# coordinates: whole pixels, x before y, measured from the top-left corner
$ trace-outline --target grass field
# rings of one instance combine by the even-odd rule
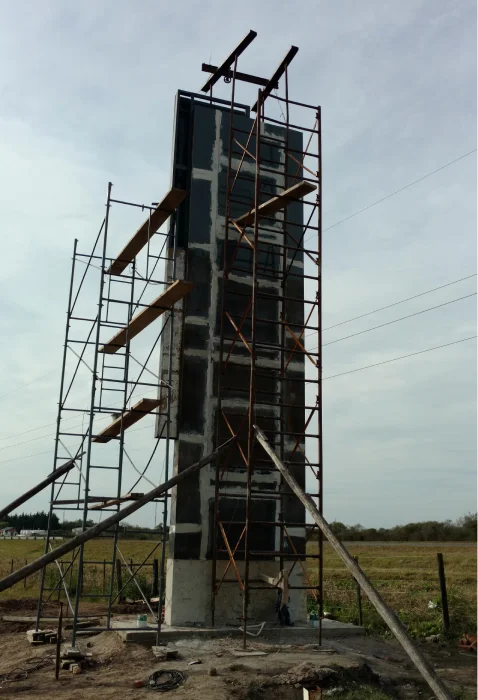
[[[111,561],[112,551],[112,538],[99,538],[85,543],[85,561],[94,563],[85,565],[83,592],[99,594],[106,591],[110,577],[111,568],[106,562]],[[0,578],[34,560],[44,553],[45,540],[0,540]],[[119,544],[121,552],[129,564],[131,560],[137,565],[145,560],[152,565],[153,559],[160,559],[161,551],[160,545],[151,555],[155,543],[151,541],[135,540],[120,540]],[[37,573],[0,594],[0,600],[13,599],[37,596],[39,592],[41,573]],[[150,592],[153,576],[152,566],[144,567],[144,572],[137,576],[146,593]],[[55,586],[59,579],[59,572],[55,563],[48,566],[47,581],[49,586]],[[125,597],[138,598],[139,594],[135,584],[129,584],[124,593]],[[66,554],[62,561],[65,570],[71,558],[71,554]],[[69,589],[74,591],[74,582],[76,578],[76,572],[73,573]],[[62,542],[56,539],[54,543],[57,546]],[[71,578],[68,573],[67,579]]]
[[[453,635],[476,632],[477,580],[477,559],[476,544],[419,546],[412,543],[398,544],[352,544],[347,547],[353,556],[357,556],[361,567],[372,581],[388,604],[395,610],[413,637],[421,637],[441,632],[441,618],[436,553],[441,550],[444,556],[451,622]],[[357,594],[355,584],[339,558],[329,546],[325,544],[324,559],[324,593],[325,609],[342,621],[358,623]],[[99,563],[87,565],[83,592],[100,593],[104,591],[103,575],[108,582],[110,569],[102,562],[110,560],[112,543],[111,539],[98,539],[85,544],[85,559]],[[17,569],[41,555],[44,550],[44,540],[0,540],[0,577],[7,575],[12,568]],[[149,555],[154,544],[150,541],[132,540],[120,540],[121,551],[128,562],[140,563]],[[38,595],[40,576],[38,572],[25,582],[19,583],[0,595],[0,599],[31,597]],[[363,598],[363,623],[369,631],[384,632],[386,628],[372,606]],[[140,581],[147,591],[151,586],[153,575],[152,567],[146,567]],[[317,581],[315,563],[310,559],[309,575],[312,585]],[[58,568],[51,564],[49,578],[53,586],[58,580]],[[138,597],[137,589],[130,583],[131,588],[124,592],[127,597]],[[160,547],[148,558],[148,562],[160,557]],[[308,544],[311,552],[318,549],[314,542]],[[428,609],[429,600],[438,605],[435,609]],[[309,607],[313,610],[314,604],[311,599]]]
[[[437,552],[442,551],[444,558],[452,634],[476,633],[477,590],[477,553],[475,544],[458,545],[434,543],[430,546],[421,546],[413,543],[376,545],[351,543],[347,547],[352,555],[357,557],[361,567],[386,601],[398,615],[412,637],[421,637],[442,632],[442,625],[437,567]],[[327,544],[324,553],[324,608],[342,621],[358,623],[358,610],[356,586],[338,556]],[[385,625],[367,599],[362,597],[363,623],[369,631],[385,631]],[[438,605],[433,609],[428,608],[429,600]],[[309,568],[312,579],[317,580],[313,571]],[[311,543],[310,547],[315,550],[317,546]]]

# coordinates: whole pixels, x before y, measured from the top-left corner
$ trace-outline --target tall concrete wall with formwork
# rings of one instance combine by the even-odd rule
[[[192,95],[179,92],[176,107],[172,185],[189,191],[189,197],[179,210],[174,234],[176,238],[176,277],[193,281],[194,287],[179,308],[174,325],[172,361],[172,409],[171,436],[175,438],[174,473],[185,469],[230,436],[224,421],[218,421],[220,434],[216,434],[217,388],[219,354],[229,133],[229,107],[205,102]],[[166,591],[166,624],[209,624],[211,608],[211,577],[215,482],[215,467],[211,464],[172,492]],[[230,387],[222,407],[235,429],[248,406],[248,395],[239,390],[249,383],[249,354],[240,341],[233,350],[234,367],[228,369],[225,379]],[[238,450],[229,462],[222,489],[233,493],[235,497],[221,497],[220,516],[223,520],[244,520],[245,500],[236,496],[245,491],[246,472]],[[237,584],[225,583],[216,597],[215,623],[240,624],[242,613],[242,597]],[[297,498],[291,494],[282,500],[282,517],[296,525],[289,532],[296,551],[305,552],[305,511]],[[281,389],[277,377],[279,359],[277,349],[258,348],[258,364],[266,377],[258,378],[257,388],[266,391]],[[275,591],[252,591],[249,607],[249,621],[275,620]],[[253,166],[245,163],[242,170],[252,176],[250,181],[238,180],[234,190],[233,217],[249,210],[254,195]],[[279,321],[279,303],[273,297],[281,293],[278,281],[259,276],[259,285],[273,296],[259,301],[258,316]],[[279,550],[279,528],[250,527],[251,548],[261,552]],[[272,247],[261,254],[262,265],[274,272],[280,269],[282,262],[273,241],[283,241],[280,213],[270,232],[261,236],[270,239]],[[299,324],[303,322],[303,279],[296,277],[287,282],[285,293],[299,301],[288,304],[288,320]],[[250,293],[252,256],[246,251],[240,250],[242,271],[231,276],[227,289]],[[252,500],[252,519],[273,521],[279,519],[280,501],[271,497]],[[263,491],[264,495],[277,493],[279,486],[278,472],[269,468],[255,468],[253,487]],[[279,408],[272,406],[262,406],[258,397],[256,408],[257,421],[262,427],[279,431]],[[260,573],[278,575],[279,561],[254,557],[250,564],[250,579],[258,579]],[[293,620],[306,619],[306,603],[304,590],[291,590],[290,610]],[[269,173],[262,183],[264,201],[280,191],[284,181],[283,172]],[[288,405],[304,406],[304,383],[292,379],[285,388]],[[258,340],[279,344],[279,325],[263,323],[258,330]],[[304,425],[304,410],[286,410],[287,430],[301,432]],[[238,106],[233,123],[248,132],[253,124],[246,108]],[[235,317],[242,317],[248,297],[234,295],[227,302]],[[305,485],[304,464],[299,452],[295,454],[292,469],[300,484]],[[161,376],[168,380],[169,333],[162,346]],[[302,203],[293,203],[288,210],[288,220],[302,224]],[[296,355],[291,366],[298,380],[304,379],[303,355]],[[304,584],[301,568],[297,562],[289,580],[291,586]],[[217,578],[221,578],[228,559],[227,554],[218,554]],[[243,526],[226,526],[233,547]],[[264,146],[265,156],[272,161],[283,157],[276,148]],[[289,132],[290,146],[302,149],[301,134]],[[227,258],[231,258],[237,236],[230,228]],[[284,138],[283,128],[267,125],[265,133]],[[303,270],[303,256],[298,252],[292,265],[294,270]],[[232,327],[224,333],[226,353],[234,335]],[[243,553],[236,557],[239,571],[243,572]],[[284,458],[294,445],[285,444]],[[243,327],[247,338],[250,334],[250,323]],[[293,162],[290,171],[296,173],[297,167]],[[232,567],[227,578],[234,578]]]

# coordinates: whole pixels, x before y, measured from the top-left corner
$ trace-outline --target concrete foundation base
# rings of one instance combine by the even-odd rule
[[[219,637],[242,637],[242,631],[234,627],[183,627],[163,625],[161,631],[161,643],[175,642],[180,639],[191,638],[200,638],[207,639]],[[304,625],[295,625],[291,627],[279,627],[268,623],[259,637],[248,637],[252,642],[255,638],[259,641],[269,640],[279,643],[292,644],[297,642],[313,644],[318,641],[318,629]],[[154,625],[150,625],[146,628],[134,630],[123,628],[131,628],[135,622],[133,618],[119,621],[112,621],[112,628],[119,633],[124,642],[150,645],[154,645],[156,641],[156,629]],[[365,631],[363,627],[331,620],[322,620],[322,633],[323,639],[348,636],[364,635]]]
[[[211,590],[212,562],[208,560],[177,560],[168,559],[167,566],[165,621],[168,626],[210,625],[212,620],[212,599]],[[215,598],[215,625],[242,625],[242,615],[243,597],[232,566],[230,565],[224,582]],[[275,604],[277,597],[277,590],[272,588],[268,590],[251,590],[248,612],[249,624],[265,622],[275,623],[277,619]],[[307,614],[305,590],[290,590],[290,600],[289,607],[291,618],[294,622],[305,623]],[[275,577],[279,572],[277,561],[252,561],[249,566],[251,585],[268,585],[260,580],[260,573]],[[301,568],[297,565],[289,578],[289,586],[303,586],[305,582]],[[221,580],[228,562],[220,561],[217,565],[217,573],[216,578]],[[237,568],[243,576],[244,562],[238,561]]]

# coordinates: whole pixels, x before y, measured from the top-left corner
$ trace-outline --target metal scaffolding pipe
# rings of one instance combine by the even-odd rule
[[[0,511],[0,521],[11,512],[37,494],[50,484],[73,469],[75,465],[75,460],[79,457],[75,457],[56,469],[42,481],[23,494],[6,506]]]
[[[284,478],[294,493],[298,497],[337,553],[387,625],[393,633],[439,700],[453,700],[453,696],[448,690],[419,649],[414,645],[397,616],[386,604],[371,582],[348,551],[335,535],[327,522],[319,512],[311,498],[307,496],[287,468],[274,451],[263,432],[255,425],[254,427],[256,438],[273,461]]]
[[[0,580],[0,592],[9,588],[64,555],[98,535],[130,515],[161,494],[185,480],[215,459],[236,440],[235,435],[209,455],[174,476],[163,484],[156,487],[126,507],[76,536],[67,542],[40,557],[34,561]]]

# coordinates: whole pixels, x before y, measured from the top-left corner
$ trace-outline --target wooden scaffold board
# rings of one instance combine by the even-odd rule
[[[148,241],[177,209],[179,205],[183,202],[187,195],[187,191],[177,188],[172,188],[155,209],[151,213],[150,217],[143,223],[114,260],[106,271],[106,274],[116,275],[120,275],[131,261],[135,258]]]
[[[157,408],[162,400],[159,399],[143,398],[129,410],[126,411],[115,420],[93,439],[93,442],[100,442],[104,443],[119,435],[121,430],[125,430],[137,422]]]
[[[129,341],[137,335],[156,319],[166,311],[171,309],[174,304],[186,296],[192,288],[192,283],[182,280],[177,280],[172,284],[148,306],[146,307],[131,320],[128,326],[122,329],[111,338],[98,352],[109,354],[114,354]]]
[[[316,185],[306,181],[300,182],[260,205],[257,210],[259,218],[268,217],[285,208],[294,201],[298,201],[308,194],[316,190]],[[254,223],[256,209],[254,209],[244,214],[235,220],[236,224],[243,228],[247,227]]]

